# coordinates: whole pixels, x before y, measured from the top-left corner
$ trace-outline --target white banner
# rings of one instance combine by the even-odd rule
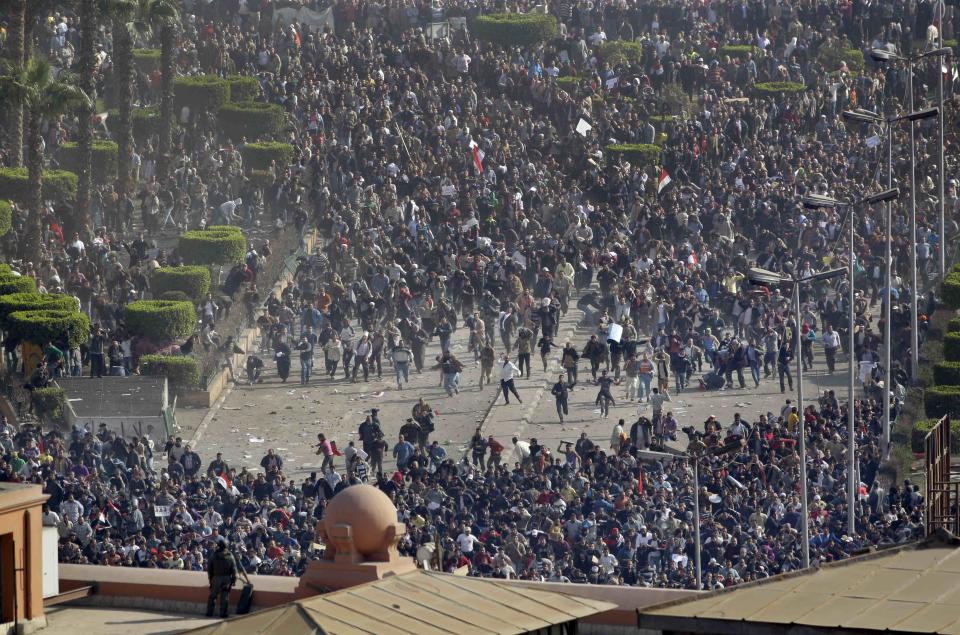
[[[273,23],[275,28],[278,23],[285,25],[296,24],[296,25],[305,24],[312,30],[321,30],[326,27],[334,28],[334,20],[332,7],[319,12],[313,11],[306,8],[296,9],[288,6],[287,8],[275,9],[273,15]]]

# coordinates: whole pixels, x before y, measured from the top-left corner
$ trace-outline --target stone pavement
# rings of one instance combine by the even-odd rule
[[[626,391],[621,384],[612,390],[617,403],[604,420],[594,402],[598,388],[590,382],[589,365],[581,361],[580,382],[570,396],[570,414],[563,425],[559,424],[549,390],[559,371],[558,349],[545,374],[536,351],[532,355],[534,369],[530,380],[520,378],[515,382],[524,403],[503,404],[503,397],[494,392],[499,386],[495,367],[493,386],[478,388],[479,371],[466,347],[467,329],[460,327],[453,337],[453,351],[466,365],[459,394],[449,398],[440,387],[439,371],[428,366],[421,375],[412,372],[410,385],[397,392],[391,368],[384,363],[382,380],[373,376],[369,382],[352,383],[344,380],[341,369],[335,381],[315,376],[306,388],[299,385],[299,361],[294,360],[288,382],[281,384],[269,355],[264,356],[267,364],[264,383],[254,386],[238,385],[201,421],[204,411],[179,411],[178,416],[184,441],[193,441],[205,465],[219,451],[233,468],[258,468],[260,459],[271,446],[285,460],[285,472],[297,478],[318,469],[321,461],[313,447],[320,431],[343,447],[356,436],[357,428],[371,408],[379,408],[382,427],[391,447],[418,397],[423,397],[438,413],[433,439],[439,440],[452,458],[461,457],[476,427],[482,423],[485,434],[492,434],[508,448],[503,459],[510,461],[510,437],[536,437],[553,451],[561,440],[576,440],[582,431],[602,447],[608,447],[612,429],[620,417],[629,425],[637,417],[638,405],[621,399]],[[781,394],[776,377],[764,379],[755,390],[747,370],[748,389],[705,392],[692,388],[672,397],[670,405],[681,427],[692,425],[702,430],[702,422],[712,413],[726,426],[738,411],[751,421],[761,412],[779,412],[789,394]],[[838,360],[837,373],[827,376],[822,351],[817,347],[814,372],[805,374],[805,402],[811,403],[827,388],[836,389],[841,403],[846,397],[846,359]],[[560,324],[557,340],[560,344],[570,337],[581,350],[591,331],[577,328],[580,312],[573,307]],[[428,346],[426,359],[431,362],[440,351],[436,340]],[[681,433],[675,447],[682,450],[687,440]],[[393,465],[390,455],[384,466]]]

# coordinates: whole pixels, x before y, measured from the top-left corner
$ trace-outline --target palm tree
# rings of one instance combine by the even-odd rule
[[[24,65],[16,66],[6,64],[0,82],[0,94],[7,100],[23,105],[27,115],[26,130],[27,161],[29,189],[27,230],[23,248],[23,256],[35,263],[40,263],[43,209],[42,188],[43,160],[41,124],[44,119],[58,116],[81,109],[89,108],[89,98],[78,86],[53,78],[49,62],[42,58],[29,58]]]
[[[8,34],[5,46],[7,53],[5,57],[8,62],[15,67],[23,65],[26,16],[26,0],[10,0],[5,3],[8,14]],[[6,104],[8,133],[7,144],[10,164],[13,168],[22,166],[23,142],[23,111],[21,102],[11,100]]]
[[[78,142],[79,160],[78,185],[74,215],[75,230],[79,231],[87,228],[90,222],[89,216],[92,163],[92,136],[91,124],[95,95],[94,73],[96,61],[94,46],[94,37],[98,24],[96,0],[80,0],[79,11],[79,19],[81,31],[81,37],[78,64],[79,78],[79,86],[90,98],[88,108],[82,108],[78,114]]]
[[[131,171],[130,156],[132,149],[132,35],[131,31],[133,27],[131,21],[137,14],[138,0],[101,0],[101,14],[109,16],[112,22],[111,26],[113,46],[112,54],[113,68],[113,78],[117,88],[118,110],[117,142],[118,146],[118,166],[115,190],[119,201],[123,200],[130,190],[130,177]]]
[[[161,87],[159,121],[159,136],[157,164],[157,182],[164,183],[169,173],[173,120],[173,84],[175,69],[173,57],[176,31],[180,14],[176,3],[172,0],[139,0],[136,24],[137,28],[142,31],[159,28],[160,49]]]

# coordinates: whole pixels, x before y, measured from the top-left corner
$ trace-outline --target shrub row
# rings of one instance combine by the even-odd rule
[[[236,141],[243,139],[257,139],[274,136],[281,130],[284,122],[284,111],[280,105],[254,101],[246,101],[237,103],[228,103],[221,106],[218,112],[218,124],[222,132],[229,138]]]
[[[215,75],[201,75],[199,76],[187,76],[177,77],[174,81],[174,105],[179,112],[185,105],[195,117],[200,112],[215,112],[230,99],[231,85],[227,80]]]
[[[181,266],[161,268],[154,271],[151,278],[151,286],[154,296],[159,298],[166,293],[173,292],[183,293],[184,298],[199,302],[208,292],[211,285],[211,278],[209,270],[202,266]]]
[[[89,336],[90,324],[88,316],[74,309],[70,311],[62,310],[37,310],[15,311],[6,318],[9,329],[16,339],[41,344],[66,340],[70,347],[79,346],[85,342]]]
[[[606,147],[608,157],[613,158],[621,156],[632,164],[637,165],[641,165],[655,162],[659,157],[661,150],[659,146],[648,144],[613,144]]]
[[[175,388],[179,387],[190,388],[195,387],[199,384],[201,371],[197,359],[187,356],[175,356],[145,355],[139,359],[141,372],[145,375],[166,377],[170,386]]]
[[[12,225],[13,212],[11,202],[4,200],[0,200],[0,236],[4,235],[11,229]]]
[[[246,251],[246,239],[239,229],[230,227],[226,228],[210,227],[205,230],[193,230],[185,232],[180,236],[178,246],[179,252],[188,263],[205,265],[220,264],[229,264],[241,261]]]
[[[72,201],[76,195],[78,178],[75,173],[63,170],[45,170],[42,176],[42,198],[63,202]],[[23,205],[29,204],[30,187],[27,168],[0,168],[0,199],[13,201]]]
[[[44,294],[33,292],[19,292],[4,295],[0,295],[0,329],[8,329],[7,319],[13,313],[19,311],[49,310],[62,311],[77,311],[77,302],[70,296],[59,294]]]
[[[285,168],[293,160],[294,148],[290,143],[269,142],[256,142],[244,144],[240,149],[245,168],[251,170],[268,170],[274,162],[279,168]]]
[[[475,19],[473,25],[473,31],[479,39],[510,46],[523,46],[547,40],[555,36],[557,32],[557,19],[553,16],[540,13],[495,13],[480,16]]]
[[[92,144],[92,172],[91,177],[95,183],[106,184],[115,180],[117,175],[118,161],[118,146],[116,142],[104,140],[94,140]],[[75,142],[65,142],[59,148],[59,161],[61,167],[74,173],[79,173],[82,163],[80,159],[79,145]]]
[[[915,422],[911,431],[911,448],[913,452],[920,453],[925,452],[925,446],[924,441],[926,436],[938,422],[940,418],[922,420]],[[956,453],[960,452],[960,419],[951,419],[951,452]]]
[[[0,274],[0,296],[18,293],[35,293],[37,290],[36,282],[33,278],[26,276],[18,276],[11,274]]]
[[[196,313],[192,303],[185,301],[145,300],[138,300],[127,305],[124,310],[124,316],[126,327],[131,334],[145,337],[156,343],[162,343],[186,336],[193,332],[196,320]]]

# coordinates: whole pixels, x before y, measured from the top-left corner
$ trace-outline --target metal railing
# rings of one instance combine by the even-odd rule
[[[951,433],[949,416],[943,416],[925,438],[926,511],[925,520],[925,531],[928,535],[937,529],[944,529],[953,534],[960,532],[960,481],[951,480]]]

